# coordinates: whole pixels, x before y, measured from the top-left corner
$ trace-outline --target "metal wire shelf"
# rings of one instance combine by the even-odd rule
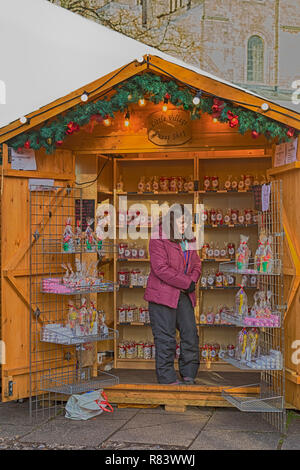
[[[103,256],[109,254],[118,253],[118,245],[110,241],[100,241],[96,243],[90,243],[90,249],[87,249],[87,247],[83,240],[79,244],[75,244],[73,249],[68,250],[64,249],[62,240],[54,238],[46,238],[42,237],[40,242],[36,242],[36,248],[41,250],[39,251],[44,254],[75,254],[98,253],[98,255]]]
[[[246,269],[237,269],[236,263],[234,261],[228,262],[221,262],[219,265],[219,269],[223,272],[233,273],[238,274],[246,274],[262,276],[279,276],[281,273],[281,266],[282,264],[280,259],[274,259],[273,262],[272,272],[264,272],[258,271],[255,267],[254,261],[249,261],[248,268]]]
[[[263,367],[265,368],[259,367],[254,367],[257,363],[253,362],[252,361],[253,367],[247,365],[249,363],[242,362],[226,355],[225,354],[222,358],[224,361],[242,370],[255,371],[269,371],[267,370],[277,371],[282,370],[282,366],[281,368],[269,368]]]
[[[81,295],[93,293],[110,292],[119,291],[119,284],[111,281],[103,281],[96,285],[84,287],[85,286],[71,287],[66,285],[61,282],[57,283],[52,287],[47,288],[43,287],[43,281],[42,279],[41,288],[41,293],[47,294],[66,295]],[[51,280],[55,281],[55,278],[48,278],[51,282]]]
[[[204,224],[204,229],[236,229],[257,228],[258,226],[259,225],[255,223],[252,223],[248,224],[236,224],[232,225],[226,224],[220,224],[216,225],[210,224]]]
[[[221,315],[222,320],[229,322],[234,325],[244,327],[265,327],[280,328],[281,326],[281,318],[280,314],[273,313],[277,316],[278,320],[274,320],[273,324],[268,324],[268,320],[266,319],[263,323],[263,319],[259,319],[248,317],[248,321],[243,317],[239,317],[235,315],[231,312],[222,312]]]
[[[52,331],[48,327],[43,327],[41,331],[41,336],[40,341],[47,343],[52,343],[66,345],[74,345],[83,343],[101,341],[108,340],[112,340],[116,337],[118,337],[118,331],[110,328],[108,328],[108,334],[100,333],[95,335],[93,334],[77,335],[73,334],[72,329],[69,330],[70,334],[64,333],[58,330]]]
[[[230,403],[241,411],[248,412],[273,413],[282,413],[284,410],[284,397],[282,396],[254,397],[256,396],[237,396],[233,395],[233,394],[237,387],[233,388],[222,389],[222,396]],[[261,385],[259,384],[252,384],[250,385],[242,386],[237,388],[243,388],[245,389]]]
[[[40,386],[41,391],[51,392],[61,394],[69,395],[98,390],[110,386],[117,385],[119,382],[119,378],[107,372],[101,371],[100,375],[94,378],[90,378],[90,371],[85,371],[85,377],[83,381],[79,376],[78,371],[73,370],[56,374],[51,371],[47,374],[41,377]]]

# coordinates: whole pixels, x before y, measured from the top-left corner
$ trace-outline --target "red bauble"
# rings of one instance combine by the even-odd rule
[[[30,142],[28,139],[24,144],[24,148],[29,149],[30,149]]]
[[[237,126],[238,126],[239,123],[238,116],[233,116],[230,121],[229,124],[230,127],[233,128]]]
[[[251,135],[252,133],[252,138],[258,138],[260,134],[256,131],[254,130],[253,129]]]
[[[59,146],[63,144],[63,141],[61,140],[57,141],[56,140],[56,145]]]
[[[228,120],[229,118],[230,120],[234,117],[234,113],[233,115],[232,111],[229,110],[227,113]]]
[[[219,98],[214,98],[213,101],[214,105],[217,105],[219,107],[224,107],[224,103],[225,105],[224,101],[217,99]]]
[[[215,104],[212,106],[212,109],[213,113],[218,113],[220,112],[220,108],[219,105]]]
[[[225,103],[217,98],[215,98],[213,99],[212,112],[212,117],[215,118],[219,118],[221,114],[224,107]]]
[[[168,101],[171,97],[172,96],[168,93],[165,94],[165,99],[168,99]]]
[[[22,147],[18,147],[17,151],[20,152],[22,152],[23,148]]]
[[[290,126],[287,132],[287,136],[289,137],[293,137],[295,132],[295,129],[291,127]]]

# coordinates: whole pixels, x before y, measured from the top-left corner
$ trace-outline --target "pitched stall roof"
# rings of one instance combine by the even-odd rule
[[[260,112],[260,107],[263,102],[269,103],[271,110],[267,111],[269,117],[300,130],[299,114],[270,101],[248,90],[242,88],[144,44],[43,0],[11,0],[0,4],[0,37],[3,45],[5,37],[7,46],[3,51],[1,79],[5,81],[7,89],[7,105],[0,105],[0,126],[4,126],[0,131],[0,143],[10,139],[14,136],[31,128],[81,102],[80,97],[84,90],[90,93],[93,99],[120,82],[147,69],[168,77],[172,76],[179,81],[228,100],[239,101],[244,107]],[[31,118],[30,124],[21,126],[19,120],[23,114]],[[140,66],[135,59],[143,56],[147,61]]]

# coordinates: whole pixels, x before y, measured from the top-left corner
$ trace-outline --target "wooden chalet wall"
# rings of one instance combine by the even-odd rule
[[[36,152],[37,171],[16,171],[11,169],[8,160],[8,147],[4,144],[3,159],[3,171],[4,177],[3,192],[1,200],[1,212],[2,216],[1,231],[1,259],[2,263],[1,292],[2,315],[1,322],[2,337],[5,341],[6,353],[6,363],[2,365],[2,401],[13,400],[29,396],[29,375],[30,333],[29,329],[30,323],[30,287],[29,283],[30,255],[30,245],[35,241],[30,239],[30,215],[28,178],[51,178],[55,180],[55,184],[62,186],[73,183],[75,171],[73,153],[69,150],[58,150],[51,156],[45,154],[43,150]]]

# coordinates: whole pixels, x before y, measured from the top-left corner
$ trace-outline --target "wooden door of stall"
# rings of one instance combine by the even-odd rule
[[[5,355],[1,368],[2,388],[2,401],[8,401],[28,397],[30,386],[30,315],[35,314],[30,302],[30,250],[35,241],[34,237],[30,238],[30,205],[29,178],[54,179],[54,185],[61,186],[73,185],[75,175],[75,169],[74,156],[70,150],[57,150],[53,155],[48,155],[42,150],[36,152],[37,171],[29,171],[13,170],[9,161],[8,148],[4,144],[3,149],[2,189],[1,208],[2,218],[1,223],[1,318],[2,342]],[[37,275],[42,276],[43,267],[41,266]],[[48,220],[44,219],[41,229],[42,231]]]

